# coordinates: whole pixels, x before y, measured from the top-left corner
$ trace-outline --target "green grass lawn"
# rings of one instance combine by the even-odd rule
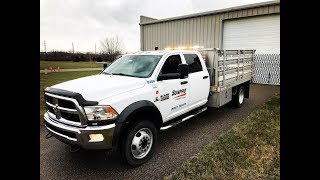
[[[197,154],[170,175],[163,179],[238,179],[280,179],[280,95],[276,95],[262,106],[253,112],[245,119],[235,125],[232,129],[221,136],[215,141],[209,144]]]
[[[83,71],[79,72],[71,72],[53,73],[47,73],[49,74],[40,73],[40,122],[42,125],[43,121],[43,115],[46,111],[44,100],[43,91],[45,88],[59,83],[74,79],[82,77],[92,75],[97,74],[101,71]]]
[[[40,61],[40,70],[48,69],[49,70],[51,66],[54,69],[58,69],[56,68],[60,67],[60,69],[69,69],[86,68],[103,68],[103,64],[94,62],[81,62],[63,61]],[[108,61],[108,65],[110,64]]]

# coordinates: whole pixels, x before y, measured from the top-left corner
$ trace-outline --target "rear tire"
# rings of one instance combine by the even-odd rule
[[[241,86],[237,89],[237,93],[232,97],[233,105],[238,108],[239,108],[243,105],[244,101],[244,97],[245,91],[243,86]]]
[[[157,142],[157,129],[154,124],[150,121],[141,121],[130,128],[123,143],[121,148],[121,152],[122,156],[126,162],[130,165],[134,167],[141,165],[145,163],[150,159],[152,158]]]

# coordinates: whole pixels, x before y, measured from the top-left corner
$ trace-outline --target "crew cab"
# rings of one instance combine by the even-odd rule
[[[98,74],[65,82],[49,87],[44,90],[47,111],[44,115],[45,125],[50,135],[71,146],[87,149],[101,149],[119,151],[124,159],[132,166],[137,166],[143,164],[151,158],[156,148],[158,131],[170,128],[187,120],[204,111],[209,107],[220,107],[227,103],[231,102],[239,108],[243,103],[245,98],[249,98],[249,85],[252,75],[252,69],[254,54],[254,50],[230,50],[204,49],[178,50],[169,49],[158,51],[146,51],[124,55]]]

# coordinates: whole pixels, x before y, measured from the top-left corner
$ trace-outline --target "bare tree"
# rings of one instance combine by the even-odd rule
[[[122,44],[117,35],[116,37],[108,38],[106,38],[100,42],[100,49],[103,54],[112,55],[117,54],[121,54],[122,50]]]

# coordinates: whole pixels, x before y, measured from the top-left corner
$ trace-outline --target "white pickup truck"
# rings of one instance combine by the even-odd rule
[[[44,91],[47,110],[44,116],[46,127],[50,135],[73,147],[88,149],[101,149],[119,151],[124,159],[132,166],[141,165],[150,159],[156,148],[158,131],[170,128],[204,111],[209,107],[219,107],[231,101],[239,108],[243,103],[245,98],[249,98],[249,84],[252,77],[252,69],[255,50],[232,50],[200,49],[198,50],[171,50],[139,52],[122,56],[99,74],[69,81],[48,87]]]

